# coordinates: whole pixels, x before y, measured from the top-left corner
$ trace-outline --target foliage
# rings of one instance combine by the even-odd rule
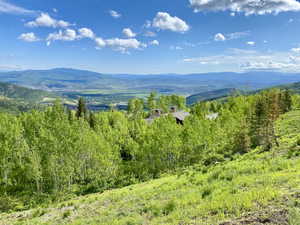
[[[145,120],[144,103],[141,99],[133,99],[128,112],[113,110],[106,112],[92,113],[87,110],[83,98],[79,101],[76,113],[65,109],[59,101],[44,111],[35,110],[16,116],[4,113],[0,115],[0,185],[1,205],[7,205],[0,210],[4,211],[30,207],[57,201],[77,195],[82,195],[128,185],[160,177],[165,173],[171,173],[196,164],[208,168],[216,164],[232,160],[239,156],[247,153],[256,148],[263,150],[269,150],[277,146],[279,141],[275,129],[275,121],[284,113],[291,109],[291,97],[289,93],[279,90],[272,90],[251,96],[239,96],[228,98],[226,102],[210,102],[197,104],[191,109],[192,115],[185,120],[183,125],[178,123],[168,112],[171,106],[175,106],[179,110],[186,110],[184,98],[179,96],[162,96],[158,97],[153,94],[149,97],[146,105],[150,109],[158,107],[166,113],[149,125]],[[169,202],[158,212],[167,215],[177,208],[176,202]],[[209,187],[203,187],[202,198],[208,198],[213,190]],[[217,112],[219,117],[214,120],[207,119],[207,115],[213,112]],[[4,204],[13,198],[18,204]],[[226,181],[234,178],[229,174]]]

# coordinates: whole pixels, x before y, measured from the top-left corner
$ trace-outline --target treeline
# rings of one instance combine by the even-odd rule
[[[176,96],[160,97],[151,94],[146,102],[139,99],[130,100],[128,112],[113,110],[106,112],[91,113],[87,110],[83,99],[79,100],[78,108],[75,112],[67,109],[59,102],[43,111],[35,111],[18,115],[0,113],[0,210],[21,209],[48,201],[55,201],[63,196],[85,194],[123,186],[159,177],[162,173],[175,171],[180,168],[197,164],[208,166],[218,162],[232,159],[237,154],[243,154],[257,147],[268,151],[277,141],[274,129],[274,121],[282,114],[298,106],[300,96],[292,96],[288,91],[273,90],[250,96],[243,96],[231,97],[225,102],[204,102],[194,105],[191,109],[187,109],[184,103],[184,98]],[[177,124],[175,119],[170,115],[159,118],[150,124],[144,120],[152,111],[146,112],[145,108],[152,109],[159,108],[166,112],[170,106],[175,106],[179,109],[190,110],[191,114],[185,121],[183,125]],[[214,120],[207,119],[207,114],[218,112],[218,117]]]

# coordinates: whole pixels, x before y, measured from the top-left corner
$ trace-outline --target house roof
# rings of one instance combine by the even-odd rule
[[[146,122],[151,123],[157,118],[168,115],[172,115],[175,118],[181,121],[184,121],[186,117],[190,116],[190,113],[189,112],[181,111],[177,111],[179,112],[167,113],[166,113],[158,115],[152,115],[148,118],[144,120],[146,120]]]
[[[172,116],[179,120],[184,121],[186,117],[190,116],[190,113],[188,112],[183,111],[179,111],[177,112],[171,113]]]
[[[214,120],[218,118],[219,114],[220,113],[214,113],[206,115],[206,118],[210,120]]]

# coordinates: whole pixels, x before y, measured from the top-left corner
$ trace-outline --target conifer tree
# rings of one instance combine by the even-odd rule
[[[90,112],[89,117],[89,124],[92,129],[95,129],[96,125],[96,121],[95,116],[93,112]]]
[[[156,109],[157,105],[156,100],[156,94],[155,92],[151,92],[151,93],[148,98],[147,101],[147,106],[150,111],[151,111],[155,109]]]
[[[73,114],[72,110],[68,108],[67,111],[68,117],[68,119],[71,123],[73,120]]]
[[[76,115],[77,118],[81,118],[86,116],[87,112],[87,109],[86,104],[83,98],[81,97],[78,102],[77,110]]]
[[[283,113],[289,112],[292,108],[292,96],[290,90],[289,91],[288,89],[284,91],[283,96],[283,103],[284,107],[283,109]]]

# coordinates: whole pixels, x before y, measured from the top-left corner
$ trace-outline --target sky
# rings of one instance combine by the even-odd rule
[[[300,72],[300,1],[294,0],[118,0],[0,0],[0,70],[14,70],[63,68],[75,68],[113,74],[150,74],[173,73],[182,74],[216,72],[241,72],[255,70],[289,72]]]

